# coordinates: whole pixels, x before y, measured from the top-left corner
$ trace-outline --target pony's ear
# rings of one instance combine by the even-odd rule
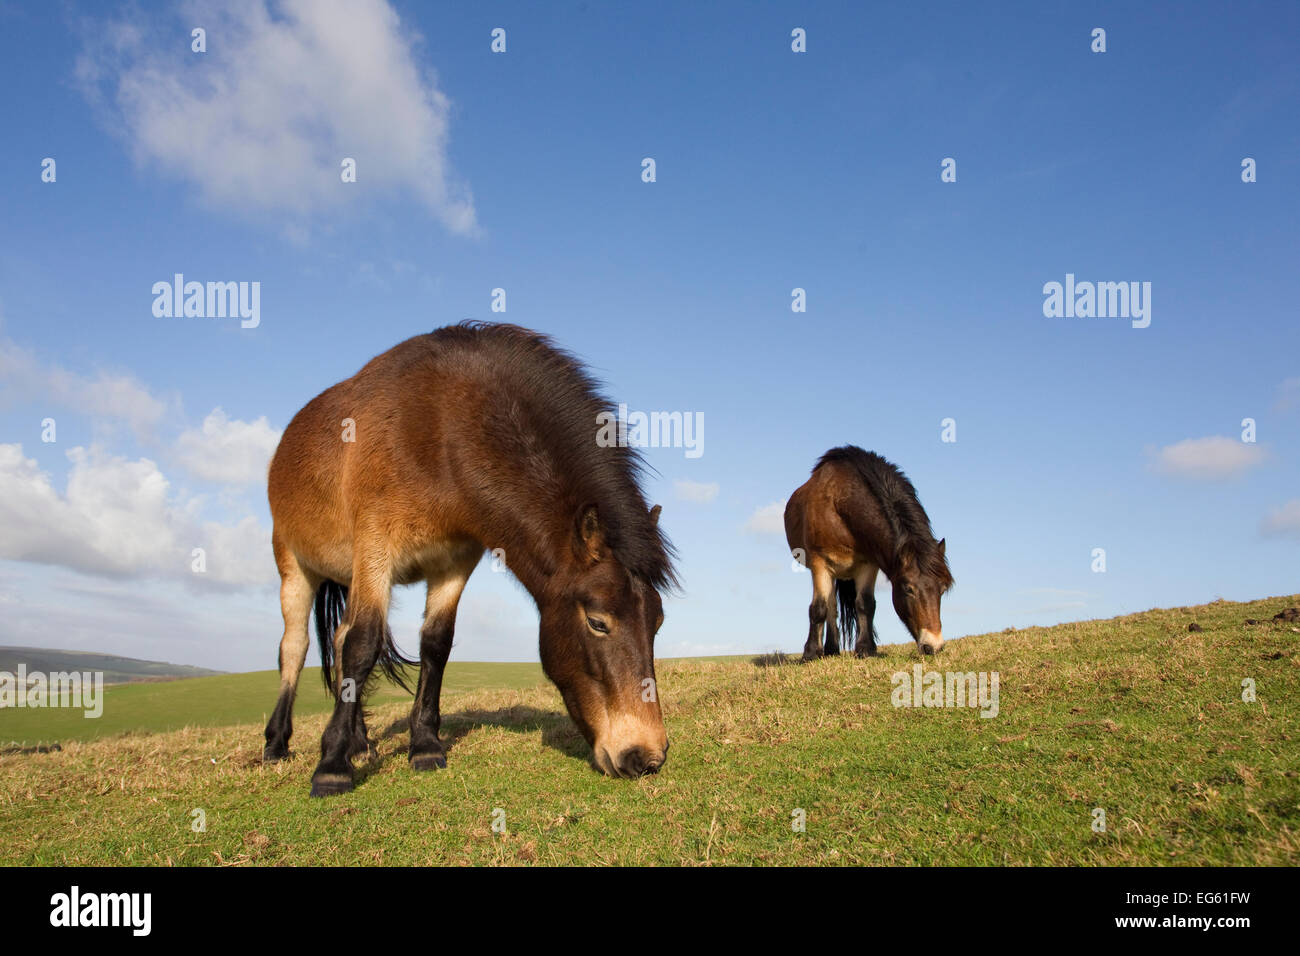
[[[586,506],[579,511],[576,529],[577,534],[575,543],[578,556],[592,562],[599,561],[603,556],[605,548],[604,532],[600,525],[597,508],[594,504]]]
[[[940,540],[938,544],[938,552],[941,557],[945,557],[946,553],[946,538]]]
[[[657,504],[650,509],[649,514],[650,519],[653,526],[657,526],[662,509],[661,505]]]

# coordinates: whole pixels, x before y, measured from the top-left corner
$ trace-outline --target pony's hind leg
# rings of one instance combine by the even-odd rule
[[[803,651],[803,661],[809,661],[820,657],[824,654],[839,654],[838,630],[835,624],[835,618],[833,578],[825,562],[816,556],[809,558],[809,567],[812,575],[814,595],[809,608],[809,635]],[[822,646],[822,634],[824,627],[827,631],[827,642],[825,652]]]
[[[474,554],[473,560],[444,574],[429,577],[424,621],[421,631],[421,669],[410,720],[410,737],[409,760],[413,770],[430,770],[446,766],[445,750],[439,737],[440,721],[440,691],[446,665],[453,642],[455,619],[459,600],[467,580],[481,553],[481,549]]]
[[[264,763],[273,763],[285,759],[289,753],[288,743],[292,732],[292,713],[298,683],[309,645],[308,625],[317,581],[302,568],[292,553],[276,541],[276,558],[281,577],[280,593],[284,630],[279,650],[280,687],[276,705],[265,729]]]
[[[877,652],[876,635],[874,629],[874,616],[876,608],[875,588],[878,572],[876,567],[866,567],[856,574],[854,580],[856,592],[855,606],[857,617],[858,643],[855,653],[859,657],[875,656]]]
[[[369,677],[385,646],[390,583],[386,566],[380,559],[368,567],[358,560],[349,592],[345,631],[340,654],[336,659],[338,674],[337,694],[332,715],[322,737],[321,759],[313,773],[311,796],[323,796],[344,793],[353,789],[354,782],[350,758],[356,751],[357,739],[365,740],[361,699]],[[383,567],[382,575],[371,569]]]

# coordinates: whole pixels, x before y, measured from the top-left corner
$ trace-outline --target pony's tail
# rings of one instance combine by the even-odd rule
[[[857,629],[856,584],[854,580],[836,580],[835,585],[839,608],[839,626],[842,648],[849,651],[854,647]]]
[[[318,589],[315,600],[316,626],[321,663],[321,674],[327,690],[331,696],[336,696],[337,688],[335,679],[334,642],[335,634],[346,610],[348,588],[332,580],[325,580]],[[413,693],[403,671],[403,666],[416,666],[419,662],[405,657],[396,646],[390,629],[386,625],[384,637],[376,663],[388,679],[408,692]]]
[[[348,593],[348,588],[332,580],[326,580],[319,586],[315,598],[315,613],[316,627],[321,664],[321,673],[326,689],[333,698],[337,691],[333,675],[334,649],[334,636],[345,612]]]
[[[391,630],[385,625],[385,633],[377,663],[389,681],[400,687],[408,693],[414,695],[414,691],[407,681],[404,667],[420,667],[420,661],[405,657],[396,646]]]

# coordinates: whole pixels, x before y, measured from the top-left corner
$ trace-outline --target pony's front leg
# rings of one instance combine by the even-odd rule
[[[358,594],[358,603],[349,608],[349,621],[339,629],[346,628],[342,643],[342,653],[338,660],[339,680],[334,711],[322,737],[322,757],[313,774],[311,796],[324,796],[344,793],[353,790],[354,780],[350,758],[355,751],[357,739],[365,740],[361,696],[381,651],[386,633],[385,609],[362,603]]]
[[[436,624],[432,626],[426,623],[421,632],[421,670],[411,715],[409,759],[412,769],[419,771],[446,767],[445,750],[439,736],[440,720],[440,691],[446,664],[452,644],[453,629],[451,624]]]
[[[466,566],[449,575],[429,578],[424,622],[421,631],[421,670],[410,720],[410,738],[409,758],[412,769],[419,771],[446,767],[445,749],[439,737],[440,721],[440,691],[449,654],[453,643],[455,619],[458,601],[474,563],[466,562]]]
[[[825,604],[815,597],[809,607],[809,634],[804,647],[802,659],[808,661],[816,659],[822,656],[821,637],[827,614]]]

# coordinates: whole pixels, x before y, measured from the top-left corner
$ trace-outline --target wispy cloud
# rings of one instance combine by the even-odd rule
[[[163,397],[135,377],[123,372],[84,374],[37,358],[32,352],[0,338],[0,395],[49,404],[51,411],[66,409],[94,424],[98,439],[110,438],[114,424],[126,423],[146,445],[161,448],[167,434],[173,434],[183,420],[179,396]],[[263,416],[251,422],[231,418],[219,407],[210,412],[200,427],[182,430],[173,445],[164,455],[198,479],[229,485],[244,485],[265,480],[267,466],[281,435]]]
[[[124,421],[141,437],[151,434],[167,414],[173,404],[154,394],[140,381],[128,374],[102,371],[93,375],[84,375],[53,364],[44,363],[33,353],[7,340],[0,340],[0,380],[6,393],[13,392],[26,399],[39,398],[57,408],[66,408],[89,415],[99,421]]]
[[[717,483],[704,483],[687,480],[675,480],[674,487],[677,497],[682,500],[697,503],[709,503],[718,497],[721,486]]]
[[[1260,466],[1268,459],[1268,453],[1263,446],[1224,436],[1211,436],[1202,438],[1188,439],[1157,449],[1148,449],[1154,469],[1165,475],[1205,480],[1223,480],[1238,477],[1252,468]]]
[[[1300,540],[1300,499],[1291,499],[1280,507],[1273,510],[1260,522],[1260,533],[1267,537],[1275,537],[1290,538]]]
[[[417,61],[418,38],[385,0],[252,0],[231,4],[202,1],[186,4],[184,16],[124,19],[92,26],[76,74],[91,101],[104,112],[106,125],[119,129],[140,165],[153,165],[193,185],[209,206],[290,215],[294,220],[281,223],[287,235],[302,236],[307,222],[321,212],[375,193],[413,197],[454,233],[474,233],[477,227],[472,197],[452,172],[447,156],[450,104],[428,68]],[[183,39],[197,23],[207,31],[207,52],[195,53]],[[340,165],[346,157],[356,161],[356,183],[342,183]]]
[[[759,534],[784,534],[784,513],[785,503],[780,500],[756,509],[751,515],[744,526],[746,531]]]

